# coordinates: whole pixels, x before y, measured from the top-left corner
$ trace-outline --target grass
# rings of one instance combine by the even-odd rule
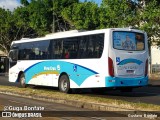
[[[19,94],[29,96],[42,97],[51,99],[66,100],[80,101],[82,103],[94,103],[106,105],[112,106],[119,107],[127,109],[141,110],[144,111],[160,111],[160,105],[156,105],[143,103],[135,103],[121,100],[105,98],[96,96],[89,96],[85,94],[68,94],[62,93],[56,90],[40,88],[36,89],[32,88],[21,88],[13,86],[4,86],[0,85],[0,91],[5,92],[9,92],[15,94]]]

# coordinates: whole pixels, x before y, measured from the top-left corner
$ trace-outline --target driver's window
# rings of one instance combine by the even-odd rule
[[[9,54],[9,57],[11,61],[17,61],[18,59],[17,55],[18,57],[18,50],[16,48],[15,50],[11,50]]]

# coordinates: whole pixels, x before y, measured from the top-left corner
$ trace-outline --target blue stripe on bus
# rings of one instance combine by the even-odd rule
[[[118,63],[117,65],[124,65],[130,63],[135,63],[139,65],[144,62],[141,61],[136,59],[131,58],[129,59],[125,59]]]
[[[69,78],[72,80],[79,86],[89,77],[95,74],[98,74],[98,72],[94,71],[93,70],[83,66],[76,64],[68,62],[60,61],[44,61],[42,62],[41,62],[34,64],[25,70],[26,83],[30,83],[29,82],[34,76],[38,76],[38,74],[43,73],[49,71],[55,71],[59,73],[60,75],[62,72],[66,72],[69,76]],[[58,70],[59,68],[60,65],[60,70]]]
[[[26,72],[36,65],[41,63],[42,62],[37,62],[39,63],[34,64],[26,69],[24,72]]]

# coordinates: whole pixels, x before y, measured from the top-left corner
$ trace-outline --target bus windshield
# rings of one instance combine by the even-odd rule
[[[145,49],[145,45],[144,34],[142,33],[133,32],[123,31],[114,31],[113,34],[113,48],[120,50],[124,50],[135,51],[140,51]]]

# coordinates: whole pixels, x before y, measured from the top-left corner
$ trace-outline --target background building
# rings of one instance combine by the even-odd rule
[[[155,73],[160,72],[160,45],[159,47],[155,45],[156,46],[151,46],[151,71],[152,69],[151,73]]]

